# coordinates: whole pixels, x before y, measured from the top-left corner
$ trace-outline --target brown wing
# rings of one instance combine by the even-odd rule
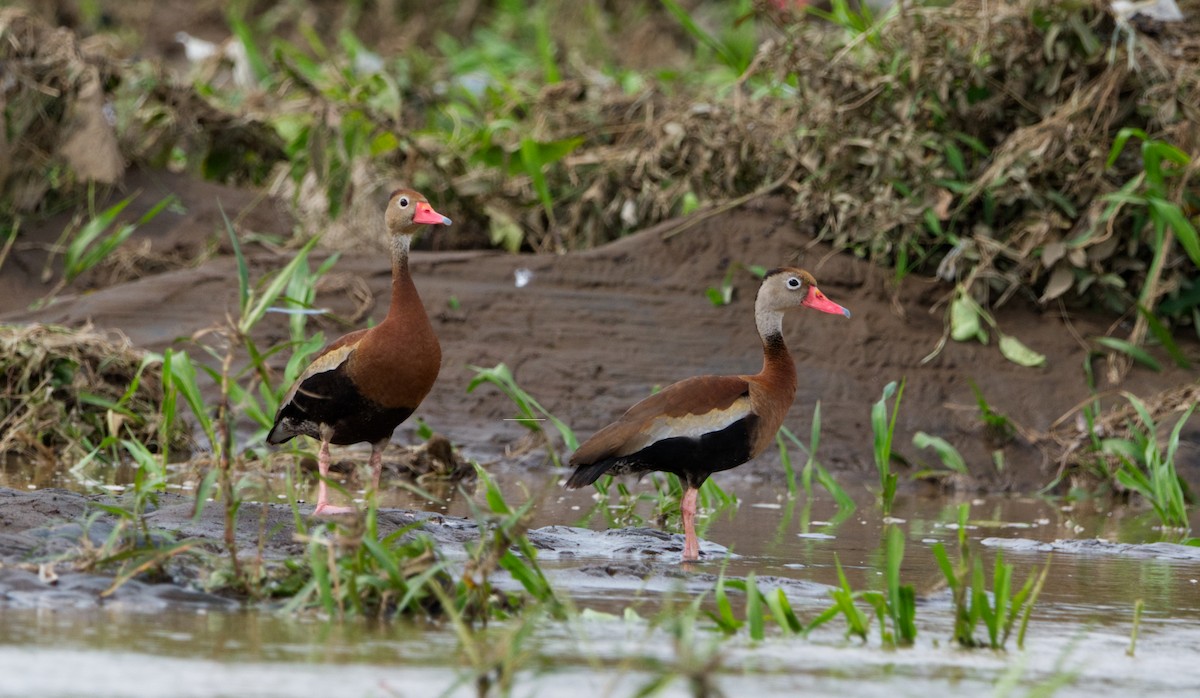
[[[616,421],[600,430],[583,444],[569,460],[572,465],[590,464],[606,458],[633,453],[656,441],[677,436],[692,436],[719,430],[752,412],[748,381],[743,376],[703,376],[686,379],[674,384],[634,405]]]

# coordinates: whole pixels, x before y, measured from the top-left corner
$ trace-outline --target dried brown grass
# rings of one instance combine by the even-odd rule
[[[3,87],[0,91],[0,181],[0,219],[38,209],[53,191],[69,196],[78,185],[91,182],[109,184],[119,181],[125,166],[114,129],[105,111],[115,65],[99,56],[85,52],[76,36],[67,29],[54,28],[20,9],[0,9],[0,63],[3,67]]]
[[[0,454],[14,453],[35,459],[77,459],[87,454],[107,436],[136,439],[158,448],[162,386],[157,364],[148,362],[146,353],[133,348],[127,339],[113,333],[101,334],[88,327],[77,329],[35,324],[19,326],[0,326],[0,428]],[[171,434],[172,448],[183,444],[184,433]],[[105,404],[120,404],[115,410]]]

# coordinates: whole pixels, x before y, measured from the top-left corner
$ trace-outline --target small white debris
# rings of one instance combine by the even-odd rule
[[[516,288],[522,288],[528,285],[532,280],[534,276],[534,272],[527,268],[522,267],[514,270],[514,280]]]
[[[755,508],[778,510],[782,508],[781,504],[776,503],[764,502],[751,503],[751,506]]]
[[[1152,20],[1163,22],[1178,22],[1184,20],[1184,16],[1174,0],[1114,0],[1111,4],[1112,11],[1117,21],[1126,22],[1135,16],[1140,15]]]
[[[888,516],[884,516],[881,520],[883,524],[899,524],[906,523],[906,519]]]
[[[111,484],[109,485],[102,485],[100,488],[115,492],[120,492],[125,491],[126,487],[122,485]]]
[[[814,532],[808,533],[798,533],[797,537],[806,539],[823,540],[832,540],[836,538],[836,536],[824,533]]]
[[[631,227],[636,226],[638,222],[637,209],[635,202],[631,199],[626,199],[622,205],[620,213],[620,219],[625,225]]]
[[[360,48],[354,57],[353,62],[353,68],[356,74],[363,75],[369,75],[382,72],[384,65],[384,60],[380,55],[365,49]]]
[[[180,31],[175,34],[175,41],[182,44],[184,48],[185,56],[190,63],[198,63],[214,56],[221,50],[218,44],[193,36],[184,31]]]

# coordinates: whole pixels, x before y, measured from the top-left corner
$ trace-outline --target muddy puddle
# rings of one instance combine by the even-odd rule
[[[557,478],[523,469],[499,469],[495,475],[510,501],[539,498],[530,535],[553,587],[570,596],[580,613],[568,621],[540,620],[526,641],[513,695],[633,695],[654,682],[716,657],[710,679],[726,695],[924,695],[1022,695],[1060,685],[1057,695],[1186,695],[1200,690],[1200,548],[1171,543],[1144,512],[1030,497],[899,497],[893,514],[908,535],[901,579],[917,588],[917,643],[909,649],[885,650],[874,623],[867,644],[846,637],[845,622],[837,618],[801,638],[768,631],[765,642],[752,643],[744,632],[726,640],[704,619],[691,640],[678,645],[659,618],[711,589],[719,573],[738,578],[754,571],[762,589],[782,588],[806,624],[828,607],[839,560],[854,589],[883,589],[885,525],[868,493],[860,492],[858,509],[841,513],[827,497],[790,501],[774,486],[732,476],[723,483],[739,503],[711,512],[702,520],[706,559],[688,567],[678,565],[681,536],[663,534],[646,501],[628,508],[557,488]],[[168,585],[135,586],[124,596],[100,600],[89,580],[60,582],[56,596],[39,593],[31,571],[23,581],[11,568],[0,582],[0,696],[290,696],[306,693],[370,696],[475,695],[474,676],[452,628],[402,623],[332,622],[284,614],[271,607],[252,608]],[[969,537],[992,557],[999,551],[1016,566],[1015,585],[1049,559],[1052,569],[1030,622],[1024,651],[961,650],[950,640],[954,607],[931,552],[932,543],[956,541],[957,508],[970,502]],[[451,559],[473,535],[469,490],[435,504],[393,487],[384,499],[381,521],[403,522],[417,517],[392,508],[424,508],[434,515],[425,525]],[[205,535],[203,522],[185,531],[188,494],[165,498],[150,521],[192,535]],[[37,471],[9,465],[1,484],[17,497],[38,497]],[[1134,658],[1127,655],[1136,601],[1145,603]],[[67,476],[52,483],[79,491],[112,492],[114,482],[82,487]],[[661,695],[693,695],[691,684],[677,675]],[[515,629],[496,622],[490,632],[502,644]],[[286,505],[272,504],[272,512],[289,517]],[[58,489],[59,504],[77,495]]]

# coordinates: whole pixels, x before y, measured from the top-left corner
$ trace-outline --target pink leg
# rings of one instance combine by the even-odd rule
[[[318,456],[318,467],[320,476],[318,488],[318,502],[313,512],[314,516],[349,513],[355,510],[350,507],[339,507],[331,506],[328,502],[328,494],[326,482],[330,465],[329,439],[322,439]]]
[[[686,562],[697,561],[699,557],[699,545],[695,530],[694,521],[697,507],[698,489],[688,486],[681,501],[681,511],[683,519],[685,534],[685,544],[682,561]]]

